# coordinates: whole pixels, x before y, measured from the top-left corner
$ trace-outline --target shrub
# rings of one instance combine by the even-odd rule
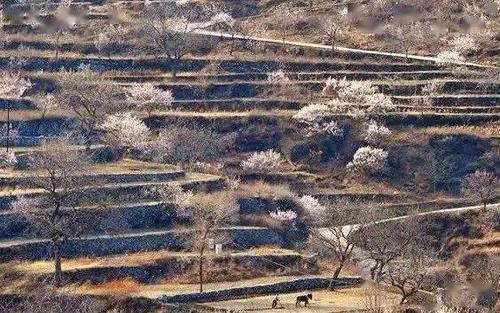
[[[303,195],[305,196],[300,197],[298,201],[301,204],[305,211],[309,213],[314,215],[317,214],[324,212],[326,208],[315,198],[313,196],[307,195]]]
[[[0,169],[10,168],[16,165],[17,163],[17,159],[14,153],[10,152],[11,153],[1,152],[0,153]]]
[[[116,145],[128,147],[137,147],[142,145],[149,140],[150,132],[148,128],[142,120],[134,116],[130,113],[119,113],[117,114],[109,115],[102,124],[100,128],[107,132],[106,137],[107,141]]]
[[[270,215],[273,219],[275,219],[283,223],[289,223],[295,221],[295,220],[297,217],[297,213],[293,212],[295,211],[288,210],[284,211],[280,210],[276,210],[275,212],[271,212]]]
[[[438,65],[439,64],[446,64],[454,62],[464,62],[465,58],[457,51],[451,50],[447,50],[441,52],[436,56]]]
[[[252,153],[247,159],[241,162],[241,165],[244,170],[252,172],[261,173],[271,172],[277,170],[282,167],[284,161],[280,153],[275,151],[272,149],[266,151],[256,152]]]
[[[138,109],[146,111],[150,115],[153,110],[158,109],[170,109],[171,106],[174,99],[172,92],[169,90],[163,90],[155,86],[151,83],[147,83],[139,84],[135,83],[132,87],[128,88],[127,93],[127,100],[129,104],[135,105]]]
[[[474,39],[470,34],[465,34],[467,35],[462,35],[454,37],[450,42],[453,51],[455,51],[462,55],[478,50],[478,47],[475,40]]]
[[[382,142],[387,139],[392,133],[388,128],[375,122],[376,121],[370,121],[367,128],[366,132],[365,139],[369,144],[376,145],[380,144]]]
[[[303,107],[292,118],[306,125],[306,136],[323,135],[339,136],[343,136],[343,130],[341,126],[335,121],[331,120],[332,114],[328,107],[326,105],[318,104],[314,104]]]
[[[234,140],[234,135],[230,134],[222,135],[209,128],[196,126],[190,127],[181,125],[168,128],[163,130],[154,141],[152,141],[145,152],[146,157],[158,162],[183,164],[189,166],[198,162],[209,162],[218,159],[232,147]]]
[[[386,164],[388,153],[382,149],[377,148],[373,148],[369,146],[365,146],[367,147],[362,147],[357,150],[353,157],[353,160],[347,164],[347,168],[356,171],[365,172],[369,173],[380,169]]]

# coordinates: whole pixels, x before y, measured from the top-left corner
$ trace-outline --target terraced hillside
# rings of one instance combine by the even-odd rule
[[[29,4],[5,6],[8,21],[0,32],[0,71],[7,83],[0,81],[0,269],[1,293],[20,294],[37,288],[62,269],[66,292],[73,294],[116,295],[157,298],[161,295],[194,292],[205,279],[209,288],[236,287],[239,281],[286,281],[294,278],[317,279],[342,262],[339,272],[369,275],[353,262],[342,269],[346,260],[308,243],[318,227],[328,227],[335,233],[342,226],[360,225],[380,213],[379,220],[403,216],[402,221],[412,220],[419,213],[477,205],[477,195],[468,193],[465,182],[477,170],[484,170],[494,178],[498,176],[500,143],[500,79],[498,68],[459,62],[438,63],[431,58],[407,58],[393,54],[367,53],[347,48],[330,57],[329,46],[250,36],[234,25],[248,20],[264,18],[273,12],[273,3],[249,1],[229,5],[236,24],[220,30],[217,18],[207,19],[198,2],[186,4],[199,15],[187,25],[190,48],[174,58],[168,49],[159,52],[154,42],[143,43],[147,35],[141,28],[148,7],[137,1],[73,1],[68,8],[77,9],[80,25],[48,31],[17,12],[32,12]],[[497,231],[468,243],[467,250],[498,256]],[[348,207],[364,206],[360,214],[317,220],[316,214],[327,208]],[[49,3],[39,22],[58,18],[58,1]],[[497,202],[499,195],[495,179],[485,202]],[[369,248],[356,244],[353,259],[362,260]],[[369,161],[356,163],[366,149],[376,151]],[[42,220],[36,216],[42,207],[52,214]],[[19,83],[21,92],[1,91]],[[143,88],[138,101],[133,88]],[[229,216],[222,215],[235,200]],[[62,158],[71,154],[71,162]],[[211,207],[211,215],[202,210]]]

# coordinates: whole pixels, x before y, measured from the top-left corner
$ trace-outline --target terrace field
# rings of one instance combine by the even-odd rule
[[[0,312],[260,312],[268,312],[273,296],[279,292],[283,307],[278,312],[395,312],[424,312],[441,309],[498,310],[499,229],[500,169],[500,72],[498,68],[498,1],[486,0],[471,4],[456,0],[437,1],[345,1],[303,0],[186,1],[173,4],[160,1],[11,1],[0,6]],[[295,308],[295,297],[310,291],[313,295],[310,308]],[[460,288],[461,297],[453,297],[454,287]]]

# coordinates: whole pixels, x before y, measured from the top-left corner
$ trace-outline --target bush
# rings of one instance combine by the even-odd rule
[[[146,157],[158,162],[171,163],[186,165],[192,165],[198,162],[208,162],[220,159],[227,152],[232,148],[234,141],[234,134],[226,134],[222,135],[207,127],[195,126],[175,126],[161,131],[156,140],[152,141],[145,153]]]

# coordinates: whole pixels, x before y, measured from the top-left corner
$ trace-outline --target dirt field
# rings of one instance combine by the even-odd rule
[[[344,311],[365,309],[376,306],[373,304],[377,302],[382,306],[389,306],[399,304],[400,295],[382,291],[374,292],[370,289],[363,287],[357,287],[355,288],[346,288],[334,291],[312,291],[313,299],[310,303],[310,306],[306,308],[302,306],[299,308],[295,308],[295,302],[296,296],[300,293],[293,293],[280,295],[281,302],[283,307],[275,310],[271,309],[271,303],[274,296],[264,296],[245,299],[232,300],[206,304],[209,306],[218,309],[228,309],[237,312],[300,312],[306,313],[310,312],[319,313],[340,312]]]

